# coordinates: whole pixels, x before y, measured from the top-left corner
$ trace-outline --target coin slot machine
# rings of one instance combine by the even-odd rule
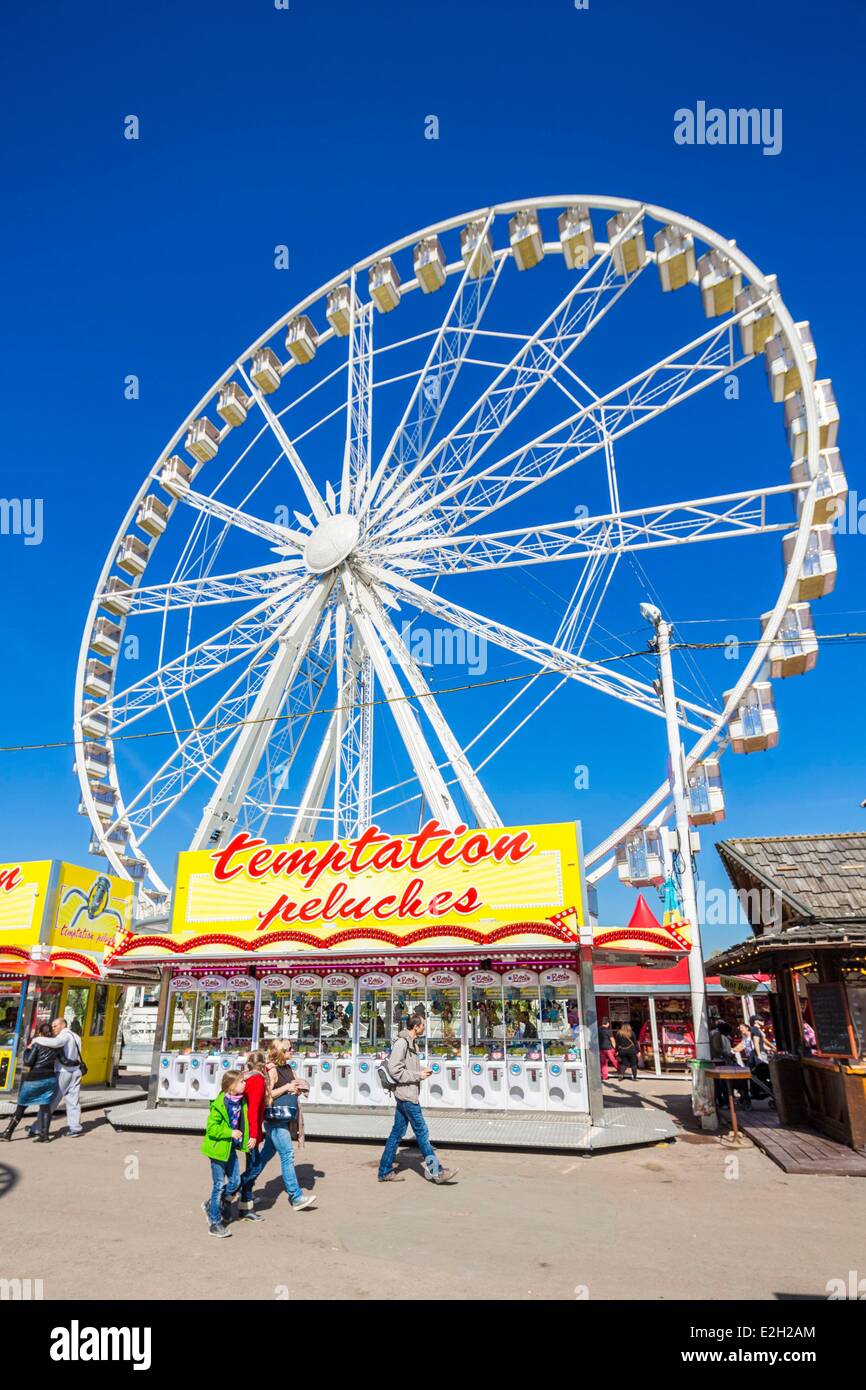
[[[161,1100],[187,1100],[190,1077],[190,1065],[199,995],[198,981],[191,977],[177,977],[171,980],[169,987],[169,1002],[163,1048],[159,1062],[158,1094]]]
[[[291,985],[293,1018],[297,1028],[297,1061],[294,1067],[296,1076],[306,1081],[310,1089],[307,1098],[313,1104],[319,1099],[320,1032],[322,981],[320,976],[312,974],[298,974],[292,977]]]
[[[370,972],[361,976],[358,982],[358,1036],[356,1056],[356,1098],[359,1104],[387,1105],[391,1097],[379,1083],[378,1070],[379,1063],[388,1056],[392,1034],[392,983],[390,975],[380,972]]]
[[[354,977],[344,973],[334,973],[324,976],[322,986],[320,1024],[321,1028],[320,1043],[318,1100],[326,1104],[351,1104],[354,1100],[355,1069],[353,1058],[354,1014]]]
[[[553,968],[541,973],[541,1029],[544,1046],[548,1109],[587,1112],[588,1096],[579,1004],[578,976],[576,972],[565,968]]]
[[[427,978],[427,1064],[433,1073],[426,1083],[426,1102],[433,1107],[464,1108],[466,1104],[465,1091],[465,1067],[462,1054],[463,1020],[461,978],[457,973],[446,971],[432,971]]]
[[[506,1079],[506,1035],[501,975],[491,971],[476,971],[467,976],[468,1028],[468,1053],[467,1104],[469,1108],[505,1109],[507,1092]]]
[[[541,1006],[538,974],[529,970],[516,969],[505,972],[503,979],[506,1044],[508,1105],[509,1109],[541,1110],[545,1108],[546,1081],[541,1030]]]

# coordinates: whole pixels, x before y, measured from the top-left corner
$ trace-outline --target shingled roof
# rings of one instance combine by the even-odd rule
[[[739,890],[767,889],[781,901],[781,927],[812,923],[847,923],[866,922],[866,832],[746,838],[719,841],[717,850],[734,887]],[[757,920],[749,913],[753,928],[760,934],[765,927],[779,928],[778,914],[772,923]]]

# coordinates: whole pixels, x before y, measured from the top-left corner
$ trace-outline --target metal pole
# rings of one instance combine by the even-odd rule
[[[148,1084],[147,1109],[157,1108],[160,1068],[160,1056],[164,1046],[164,1038],[168,1014],[170,994],[171,970],[164,966],[161,971],[161,980],[150,1074]]]
[[[677,719],[675,690],[670,649],[672,626],[659,615],[655,625],[669,755],[669,777],[674,808],[683,908],[692,930],[692,944],[688,959],[693,1023],[697,1058],[708,1060],[710,1055],[706,990],[696,892],[691,851],[683,752]]]
[[[677,717],[677,706],[670,647],[672,625],[664,620],[659,610],[652,605],[642,604],[640,613],[654,626],[661,681],[661,695],[665,718],[669,755],[669,780],[675,813],[676,845],[679,852],[680,882],[684,911],[691,928],[692,940],[688,958],[692,1018],[697,1060],[710,1061],[710,1052],[706,986],[691,848],[685,773],[685,762]],[[702,1117],[702,1128],[715,1129],[718,1123],[716,1115]]]
[[[657,1078],[662,1078],[662,1058],[659,1044],[656,1009],[655,1004],[655,997],[651,994],[649,997],[649,1017],[651,1032],[651,1036],[654,1054],[654,1073]]]

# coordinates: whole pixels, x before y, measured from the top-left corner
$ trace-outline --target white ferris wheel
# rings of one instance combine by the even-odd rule
[[[687,571],[696,558],[779,532],[783,568],[756,566],[762,628],[728,689],[714,690],[692,664],[677,687],[695,821],[719,819],[718,753],[772,747],[777,737],[772,678],[809,670],[818,651],[808,602],[833,588],[835,559],[830,521],[846,486],[836,443],[838,417],[830,381],[817,380],[809,324],[794,324],[776,286],[730,240],[671,210],[624,199],[574,196],[498,205],[429,226],[355,264],[290,309],[229,366],[183,421],[145,477],[108,551],[84,629],[75,687],[76,768],[95,853],[137,883],[140,915],[161,911],[174,852],[223,844],[240,828],[276,841],[353,836],[372,821],[405,827],[433,815],[445,826],[502,824],[484,771],[495,757],[520,767],[528,723],[542,718],[555,736],[557,698],[616,701],[626,719],[664,717],[651,665],[616,659],[636,639],[617,637],[616,583],[662,556]],[[723,383],[741,379],[761,357],[770,383],[766,409],[784,414],[776,452],[718,443]],[[424,626],[485,643],[500,664],[476,687],[424,658],[412,636]],[[658,827],[670,812],[666,781],[625,814],[586,855],[594,879],[612,868],[615,850]],[[667,466],[641,466],[641,452]]]

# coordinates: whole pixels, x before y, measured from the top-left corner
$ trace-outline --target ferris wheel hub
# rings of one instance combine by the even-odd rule
[[[315,574],[327,573],[345,561],[353,551],[358,542],[359,534],[358,522],[355,517],[345,514],[338,514],[321,522],[310,535],[305,547],[304,558],[308,569]]]

